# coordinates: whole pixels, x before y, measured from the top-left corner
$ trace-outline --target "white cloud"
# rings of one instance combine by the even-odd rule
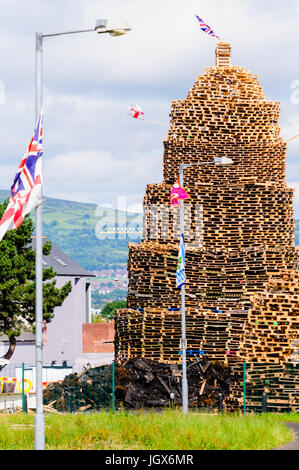
[[[5,104],[0,105],[0,181],[2,187],[8,187],[32,133],[34,120],[34,31],[52,32],[92,27],[97,18],[113,18],[126,20],[133,29],[127,35],[116,38],[91,33],[44,39],[45,127],[45,180],[49,195],[86,200],[100,203],[104,198],[117,199],[117,194],[125,194],[139,201],[145,185],[162,179],[163,140],[168,128],[144,122],[131,120],[126,116],[128,106],[135,102],[141,106],[149,119],[168,123],[171,101],[184,98],[198,75],[203,73],[205,66],[214,65],[215,40],[201,32],[194,14],[202,16],[224,40],[231,41],[233,49],[232,63],[244,65],[258,75],[268,97],[281,102],[282,108],[281,128],[284,139],[299,133],[299,115],[296,106],[291,103],[291,83],[299,78],[297,55],[299,40],[297,33],[299,25],[299,1],[290,0],[283,4],[279,1],[263,2],[259,0],[189,0],[185,2],[178,0],[65,0],[46,2],[42,0],[1,0],[0,40],[5,46],[0,49],[1,71],[0,79],[5,86]],[[288,145],[288,170],[294,179],[299,178],[299,166],[295,158],[299,145],[299,138]],[[101,186],[87,182],[96,176],[103,179]],[[138,147],[144,150],[132,151],[132,147]],[[133,181],[132,175],[139,175]]]
[[[98,204],[108,203],[112,204],[116,207],[117,201],[120,196],[124,197],[128,200],[128,204],[139,204],[142,199],[145,187],[149,182],[150,175],[154,173],[154,168],[160,165],[160,155],[157,153],[149,158],[145,155],[141,155],[137,158],[126,159],[115,158],[112,152],[96,151],[84,151],[78,152],[59,153],[51,159],[45,161],[44,165],[45,181],[45,191],[48,196],[56,197],[58,193],[66,199],[78,200],[78,193],[82,202],[92,202]]]

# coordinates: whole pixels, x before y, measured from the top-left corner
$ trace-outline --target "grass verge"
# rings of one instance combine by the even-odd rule
[[[190,412],[186,417],[179,411],[166,410],[162,413],[140,412],[130,413],[122,411],[115,414],[109,413],[46,415],[45,420],[46,450],[53,450],[267,450],[279,447],[292,440],[294,436],[290,430],[286,428],[284,422],[299,422],[299,414],[292,414],[236,415],[224,414],[219,416],[213,415],[206,415],[196,412]],[[34,448],[34,416],[25,414],[11,415],[3,413],[0,417],[0,450],[30,450]]]

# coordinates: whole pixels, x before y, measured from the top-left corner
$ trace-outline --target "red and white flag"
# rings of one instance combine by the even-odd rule
[[[129,108],[129,116],[130,116],[136,119],[144,119],[144,114],[141,108],[137,105],[131,105]]]
[[[7,207],[0,221],[0,241],[2,240],[7,231],[18,228],[23,222],[26,215],[42,202],[42,176],[41,172],[42,154],[42,121],[43,117],[42,112],[39,116],[35,130],[28,148],[18,168],[11,190],[11,196]]]

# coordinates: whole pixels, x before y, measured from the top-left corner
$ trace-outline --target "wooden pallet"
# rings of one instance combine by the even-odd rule
[[[298,405],[298,368],[295,363],[295,343],[298,339],[298,250],[294,246],[293,190],[286,186],[286,144],[281,137],[279,123],[280,103],[267,100],[256,75],[242,67],[230,65],[231,45],[219,41],[216,50],[216,66],[206,68],[189,91],[186,98],[172,102],[168,135],[164,143],[163,170],[163,182],[147,186],[144,199],[144,237],[141,244],[130,244],[128,266],[129,280],[127,308],[117,312],[115,320],[115,348],[116,360],[125,361],[133,357],[143,357],[162,362],[180,363],[180,339],[181,335],[180,294],[175,281],[179,234],[179,210],[170,208],[170,190],[173,183],[179,179],[179,164],[212,163],[215,157],[230,157],[235,164],[229,166],[197,165],[187,168],[184,173],[184,186],[191,198],[185,201],[186,280],[186,328],[190,362],[197,358],[191,351],[203,351],[212,359],[229,365],[232,369],[233,384],[225,405],[228,409],[242,406],[242,363],[246,362],[248,370],[249,407],[260,406],[261,384],[266,376],[274,384],[269,395],[272,410],[295,409]]]

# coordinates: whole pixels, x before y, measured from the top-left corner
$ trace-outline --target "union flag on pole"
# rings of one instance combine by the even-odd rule
[[[30,143],[17,171],[11,190],[11,196],[7,207],[0,221],[0,241],[2,240],[7,231],[18,228],[23,222],[26,215],[42,202],[42,176],[41,172],[42,142],[42,125],[43,115],[42,111],[38,118],[35,130]]]
[[[180,182],[176,182],[173,186],[171,190],[170,199],[172,207],[173,206],[177,206],[180,204],[179,201],[180,200],[184,200],[190,197],[189,195],[182,187],[179,183]]]

